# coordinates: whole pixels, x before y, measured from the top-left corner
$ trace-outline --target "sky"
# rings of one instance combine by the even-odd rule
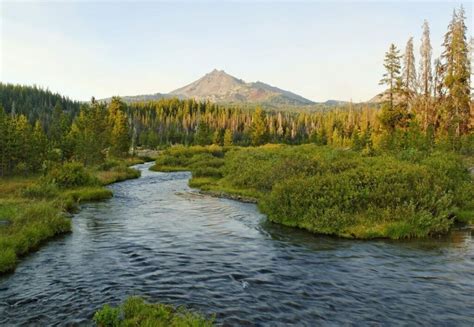
[[[253,1],[216,2],[202,1],[175,2],[99,1],[11,2],[0,0],[0,82],[37,85],[68,96],[76,100],[89,100],[93,95],[98,99],[115,95],[133,95],[169,92],[190,83],[216,68],[248,82],[261,81],[298,94],[314,101],[324,101],[330,99],[360,101],[368,100],[384,89],[378,83],[383,73],[384,54],[392,42],[403,50],[409,37],[414,36],[415,56],[419,57],[422,20],[427,19],[430,25],[434,58],[440,55],[442,40],[453,11],[461,3],[456,1],[432,2],[385,1],[371,2],[337,1],[309,2]],[[472,3],[465,2],[469,35],[472,35]]]

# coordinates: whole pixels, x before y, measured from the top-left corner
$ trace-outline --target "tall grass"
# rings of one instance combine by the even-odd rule
[[[54,206],[52,202],[42,201],[34,202],[28,201],[22,202],[8,201],[10,202],[2,201],[0,204],[0,217],[8,221],[7,225],[0,227],[0,273],[2,273],[13,270],[18,258],[37,248],[44,242],[54,236],[71,231],[71,222],[60,209]]]

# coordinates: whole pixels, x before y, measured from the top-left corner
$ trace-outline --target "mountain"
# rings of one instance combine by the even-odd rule
[[[220,70],[214,70],[201,78],[190,84],[171,92],[170,94],[187,98],[193,98],[199,100],[208,100],[220,103],[258,103],[278,106],[283,105],[297,106],[314,104],[315,103],[303,97],[293,93],[261,82],[247,83]]]
[[[228,74],[222,70],[214,70],[188,85],[177,89],[167,94],[161,93],[157,93],[148,95],[126,96],[122,97],[123,101],[130,102],[156,100],[164,98],[177,97],[181,99],[192,98],[199,100],[207,100],[218,103],[239,104],[259,104],[265,107],[294,107],[315,105],[314,102],[296,94],[267,84],[260,81],[249,83]],[[102,100],[108,101],[110,98]]]

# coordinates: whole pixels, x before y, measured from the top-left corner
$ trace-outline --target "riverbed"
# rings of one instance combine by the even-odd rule
[[[0,278],[0,325],[77,325],[90,324],[93,313],[105,303],[118,304],[130,295],[145,296],[149,301],[184,305],[207,314],[216,314],[216,323],[228,326],[254,326],[379,325],[474,326],[474,245],[472,229],[459,228],[443,238],[409,241],[361,241],[319,236],[269,223],[255,205],[202,195],[187,186],[190,172],[162,173],[148,171],[150,164],[137,165],[142,172],[141,178],[110,185],[115,197],[107,201],[85,204],[73,218],[73,233],[59,237],[22,260],[15,273]]]

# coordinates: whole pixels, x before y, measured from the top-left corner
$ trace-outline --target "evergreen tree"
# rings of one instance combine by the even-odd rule
[[[127,156],[130,149],[131,144],[131,140],[130,129],[128,118],[126,112],[126,104],[118,97],[113,97],[111,101],[108,106],[108,128],[110,140],[110,148],[109,153],[113,156],[119,157],[123,157]]]
[[[131,141],[130,131],[128,121],[126,114],[122,111],[118,111],[114,114],[114,118],[112,126],[110,145],[111,143],[110,151],[110,155],[118,157],[126,157],[130,149]]]
[[[387,53],[386,51],[384,62],[384,66],[386,70],[380,82],[381,86],[384,84],[388,86],[389,98],[389,102],[390,108],[393,108],[393,102],[394,95],[399,91],[400,81],[401,81],[400,74],[401,65],[400,64],[400,57],[399,51],[394,44],[391,44]]]
[[[233,134],[231,130],[230,129],[226,129],[224,134],[224,138],[223,142],[224,146],[232,146],[233,144]]]
[[[256,146],[259,145],[266,143],[267,139],[267,132],[265,120],[265,114],[261,108],[257,107],[252,117],[251,131],[251,135],[252,145]]]
[[[407,95],[409,97],[413,96],[416,92],[417,86],[417,79],[415,67],[415,60],[413,46],[413,37],[410,37],[406,45],[405,52],[403,59],[402,79],[404,88]]]
[[[200,122],[198,125],[195,137],[195,143],[198,145],[208,145],[212,143],[211,134],[208,124],[204,122]]]
[[[36,121],[33,129],[31,141],[31,149],[29,155],[30,160],[29,165],[32,172],[40,171],[43,167],[43,165],[47,158],[48,150],[48,140],[39,121]]]
[[[74,157],[85,164],[88,165],[100,163],[105,159],[105,150],[109,143],[109,124],[107,114],[107,110],[104,105],[95,101],[89,105],[84,105],[81,109],[79,116],[74,121],[72,125],[71,130],[68,136],[69,140],[74,144]]]
[[[423,31],[421,42],[420,53],[421,57],[420,64],[420,91],[426,98],[430,96],[431,92],[432,71],[431,70],[431,59],[432,49],[430,39],[430,31],[428,22],[425,20],[422,27]]]
[[[465,13],[462,5],[458,12],[454,11],[452,20],[448,27],[448,31],[445,36],[443,58],[445,61],[445,70],[444,83],[447,90],[448,110],[449,122],[447,125],[449,129],[453,128],[456,136],[467,133],[469,128],[470,112],[470,76],[471,72],[469,51],[469,47],[467,39],[467,28],[465,24]]]

